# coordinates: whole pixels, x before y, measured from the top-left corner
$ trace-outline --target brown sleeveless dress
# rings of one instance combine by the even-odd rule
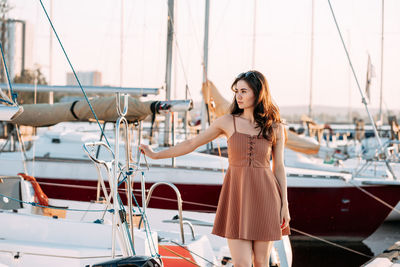
[[[290,234],[290,228],[280,229],[280,212],[282,203],[279,184],[270,167],[270,160],[272,149],[272,143],[261,136],[254,136],[236,131],[235,117],[233,115],[234,132],[228,140],[228,152],[229,166],[222,187],[212,233],[216,235],[231,239],[255,240],[266,241],[280,240],[282,236]]]

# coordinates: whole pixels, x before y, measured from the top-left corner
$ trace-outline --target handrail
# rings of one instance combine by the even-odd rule
[[[147,207],[150,201],[154,189],[160,185],[166,185],[170,187],[175,191],[177,198],[178,205],[179,219],[180,228],[181,234],[182,244],[185,244],[184,233],[183,225],[182,212],[182,200],[181,195],[177,187],[173,184],[169,182],[159,182],[152,185],[148,193],[147,199],[146,202],[145,207]]]
[[[193,224],[190,222],[186,220],[183,220],[183,224],[185,225],[185,224],[189,226],[190,230],[191,230],[192,238],[193,242],[195,240],[195,236]]]
[[[118,180],[120,168],[120,155],[119,151],[120,137],[120,130],[122,125],[125,132],[125,151],[126,169],[129,169],[130,162],[129,133],[128,126],[128,122],[125,117],[128,107],[129,106],[125,105],[123,113],[120,113],[115,125],[115,157],[113,167],[113,176],[115,180],[114,182],[115,184],[113,188],[113,195],[114,199],[117,199],[118,191]],[[133,217],[132,192],[131,174],[126,173],[127,191],[128,215],[131,220]],[[129,226],[130,228],[130,235],[127,233],[129,239],[131,239],[126,241],[131,245],[129,255],[135,255],[134,250],[134,227],[132,222]],[[117,201],[114,201],[114,210],[118,211],[119,209]],[[117,103],[118,109],[118,114],[120,111],[120,102]],[[127,98],[125,98],[125,104],[127,104]],[[119,99],[119,92],[116,97]],[[112,233],[115,235],[115,232]]]
[[[107,177],[110,181],[110,177],[112,170],[112,165],[114,161],[114,159],[110,160],[111,161],[100,160],[98,157],[98,153],[99,149],[97,149],[96,154],[96,156],[92,155],[90,149],[91,148],[104,146],[111,154],[113,156],[114,156],[113,152],[109,146],[105,142],[99,141],[95,141],[97,142],[90,142],[84,143],[83,148],[85,153],[86,153],[90,160],[92,160],[95,164],[96,169],[98,176],[97,192],[96,197],[96,201],[100,201],[100,189],[103,189],[102,190],[107,202],[107,208],[110,203],[110,197],[107,192],[103,177],[102,176],[100,168],[98,165],[103,165],[105,168],[107,173]],[[105,214],[104,212],[103,217],[104,219]],[[94,149],[92,152],[94,153]]]
[[[123,94],[122,96],[124,101],[123,110],[121,110],[121,93],[118,92],[116,95],[116,102],[117,112],[119,117],[122,117],[126,116],[128,109],[128,96],[127,94]]]
[[[112,150],[106,143],[101,141],[96,141],[98,142],[90,142],[84,143],[83,147],[85,152],[91,160],[95,162],[96,163],[106,165],[106,166],[114,161],[114,159],[109,162],[107,162],[103,160],[101,160],[94,156],[90,153],[89,147],[102,146],[103,146],[110,152],[113,157],[114,155],[114,154]]]

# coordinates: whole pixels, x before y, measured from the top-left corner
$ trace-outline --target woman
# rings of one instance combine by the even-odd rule
[[[227,238],[233,262],[235,267],[249,267],[253,263],[254,267],[268,266],[272,241],[281,239],[283,235],[289,234],[289,225],[290,217],[288,208],[286,178],[283,156],[285,137],[285,130],[281,122],[279,111],[272,101],[266,78],[259,71],[249,71],[239,75],[233,83],[231,88],[236,93],[232,104],[231,113],[218,118],[208,129],[194,138],[187,140],[168,149],[155,153],[146,145],[140,145],[141,152],[154,159],[177,157],[191,152],[221,135],[225,135],[228,139],[228,147],[229,167],[225,177],[220,196],[212,233]],[[270,167],[271,155],[273,160],[272,171]]]

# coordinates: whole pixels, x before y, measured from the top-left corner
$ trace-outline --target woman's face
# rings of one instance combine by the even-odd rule
[[[255,96],[253,91],[249,86],[246,81],[242,80],[239,80],[236,85],[234,89],[235,93],[235,97],[238,105],[240,109],[244,109],[253,107],[254,106]]]

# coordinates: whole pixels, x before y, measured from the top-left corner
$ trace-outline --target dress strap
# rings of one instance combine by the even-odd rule
[[[235,117],[236,116],[232,115],[233,119],[234,131],[235,132],[236,132],[236,128]]]

